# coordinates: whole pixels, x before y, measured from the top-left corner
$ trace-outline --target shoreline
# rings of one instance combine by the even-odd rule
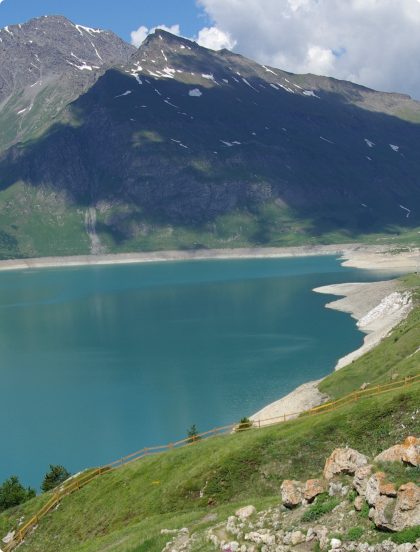
[[[372,349],[381,342],[397,324],[406,318],[413,306],[409,292],[399,290],[398,281],[394,280],[364,283],[350,283],[336,284],[314,288],[313,292],[342,297],[324,304],[328,308],[348,313],[356,320],[358,329],[366,334],[361,346],[338,360],[334,370],[338,370],[346,366]],[[327,401],[328,397],[319,391],[318,385],[324,378],[301,385],[288,394],[267,405],[254,414],[250,416],[250,420],[260,422],[260,425],[265,425],[264,420],[284,417],[290,419],[296,418],[299,414],[289,414],[302,412],[320,405]]]
[[[291,247],[271,247],[224,249],[204,249],[188,251],[165,251],[92,255],[83,255],[63,257],[47,257],[0,260],[0,271],[45,268],[114,265],[121,264],[132,264],[156,262],[168,262],[188,260],[247,259],[280,258],[331,255],[336,255],[342,259],[342,265],[355,268],[385,270],[391,269],[412,270],[420,269],[420,248],[416,248],[409,251],[396,252],[391,246],[375,246],[356,243],[346,244],[310,245]]]
[[[259,427],[263,427],[271,424],[273,419],[279,418],[282,422],[281,418],[284,417],[284,422],[298,417],[301,412],[315,407],[320,405],[328,400],[328,396],[321,393],[318,389],[318,385],[323,379],[319,379],[302,384],[286,395],[275,401],[265,406],[257,412],[248,418],[252,421],[259,422]]]
[[[400,291],[396,280],[379,282],[338,284],[316,288],[312,291],[319,293],[338,296],[342,298],[327,303],[324,307],[348,313],[357,321],[357,328],[366,334],[362,345],[338,360],[335,370],[345,367],[372,349],[400,322],[405,319],[412,307],[412,303],[409,292]]]

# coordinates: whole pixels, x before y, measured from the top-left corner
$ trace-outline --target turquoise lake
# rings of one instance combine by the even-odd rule
[[[236,421],[284,395],[303,382],[323,376],[332,371],[337,359],[360,345],[364,338],[349,315],[323,308],[333,298],[310,291],[317,286],[342,282],[380,280],[391,275],[343,268],[333,256],[285,259],[195,261],[0,272],[0,367],[1,373],[0,428],[2,451],[0,459],[0,482],[12,474],[18,475],[24,483],[38,488],[49,464],[64,464],[72,473],[93,465],[104,464],[143,447],[166,443],[183,437],[194,422],[201,431]]]

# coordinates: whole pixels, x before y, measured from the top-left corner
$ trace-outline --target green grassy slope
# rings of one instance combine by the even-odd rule
[[[223,519],[240,505],[251,503],[260,506],[278,503],[279,486],[284,478],[305,478],[319,475],[326,458],[335,447],[349,445],[367,454],[372,455],[419,430],[419,420],[412,416],[418,406],[418,387],[357,403],[332,413],[300,420],[261,430],[252,430],[242,434],[210,439],[189,447],[140,461],[98,478],[80,491],[64,499],[58,510],[48,515],[22,548],[34,552],[113,551],[161,550],[164,540],[160,533],[160,528],[179,528],[186,524],[199,529],[209,522],[205,515],[212,513]],[[46,498],[40,497],[15,510],[4,513],[0,518],[0,528],[5,532],[13,521],[22,515],[29,516]]]
[[[388,228],[386,233],[375,233],[367,234],[351,232],[345,229],[339,230],[326,229],[317,235],[313,233],[313,221],[301,217],[291,209],[268,203],[258,207],[254,212],[239,210],[216,217],[213,221],[197,225],[171,225],[149,218],[143,213],[124,206],[116,206],[96,211],[97,219],[96,229],[104,253],[195,249],[200,248],[235,248],[260,246],[275,247],[358,242],[383,245],[387,243],[397,246],[420,246],[419,228],[409,229],[393,225]],[[0,259],[89,254],[90,242],[85,225],[86,206],[80,206],[70,201],[65,192],[42,186],[32,187],[20,181],[0,191]],[[117,224],[120,230],[110,231],[110,226]],[[136,224],[131,223],[133,218],[137,220]]]
[[[418,411],[420,389],[417,385],[351,404],[329,413],[295,420],[268,428],[208,439],[188,447],[141,460],[99,477],[80,491],[63,499],[58,509],[42,520],[36,530],[21,548],[33,552],[103,552],[146,552],[160,551],[171,536],[160,534],[161,529],[187,526],[193,531],[200,531],[233,513],[238,506],[253,503],[258,509],[279,503],[279,487],[284,478],[303,479],[320,475],[326,458],[334,448],[349,445],[372,457],[382,450],[404,439],[407,435],[420,433],[420,422]],[[411,314],[392,334],[370,353],[325,380],[321,388],[336,396],[358,388],[367,377],[373,383],[387,382],[396,371],[400,377],[419,372],[420,364],[418,354],[412,354],[418,349],[420,330],[420,276],[412,275],[402,280],[402,286],[413,288],[416,306]],[[47,493],[0,515],[0,534],[6,533],[22,515],[27,521],[51,496]],[[394,474],[395,479],[408,476],[398,472]],[[409,477],[418,479],[420,474],[412,472]]]
[[[11,187],[0,191],[0,259],[56,255],[61,256],[80,254],[86,254],[90,252],[89,238],[85,230],[84,221],[84,210],[68,203],[64,194],[39,188],[33,188],[25,185],[20,181]]]

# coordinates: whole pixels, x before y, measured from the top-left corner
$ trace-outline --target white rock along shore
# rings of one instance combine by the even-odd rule
[[[362,346],[339,360],[335,368],[337,370],[347,365],[373,348],[401,321],[407,316],[412,307],[410,292],[398,290],[398,280],[364,283],[346,283],[320,287],[312,290],[319,293],[342,296],[342,298],[326,304],[326,307],[349,313],[358,321],[357,325],[360,330],[367,333]],[[268,425],[276,420],[281,421],[284,416],[288,419],[295,417],[287,414],[302,412],[319,405],[329,399],[319,391],[318,386],[321,380],[316,380],[302,385],[284,397],[270,404],[251,416],[250,419],[259,422],[259,425]]]
[[[336,366],[336,370],[349,364],[373,348],[401,321],[407,316],[412,307],[411,297],[409,292],[398,291],[398,285],[395,280],[381,282],[340,284],[315,288],[315,292],[334,295],[345,296],[327,304],[325,307],[349,313],[357,320],[357,327],[362,331],[367,333],[362,346],[339,360]]]

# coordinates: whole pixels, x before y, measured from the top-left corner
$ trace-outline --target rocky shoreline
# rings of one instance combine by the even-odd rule
[[[366,333],[362,346],[339,360],[335,368],[336,370],[346,366],[373,348],[400,322],[407,316],[412,307],[410,292],[398,290],[398,281],[392,280],[380,282],[340,284],[316,288],[312,291],[325,294],[340,296],[344,297],[326,304],[327,308],[349,313],[356,319],[358,329]]]

